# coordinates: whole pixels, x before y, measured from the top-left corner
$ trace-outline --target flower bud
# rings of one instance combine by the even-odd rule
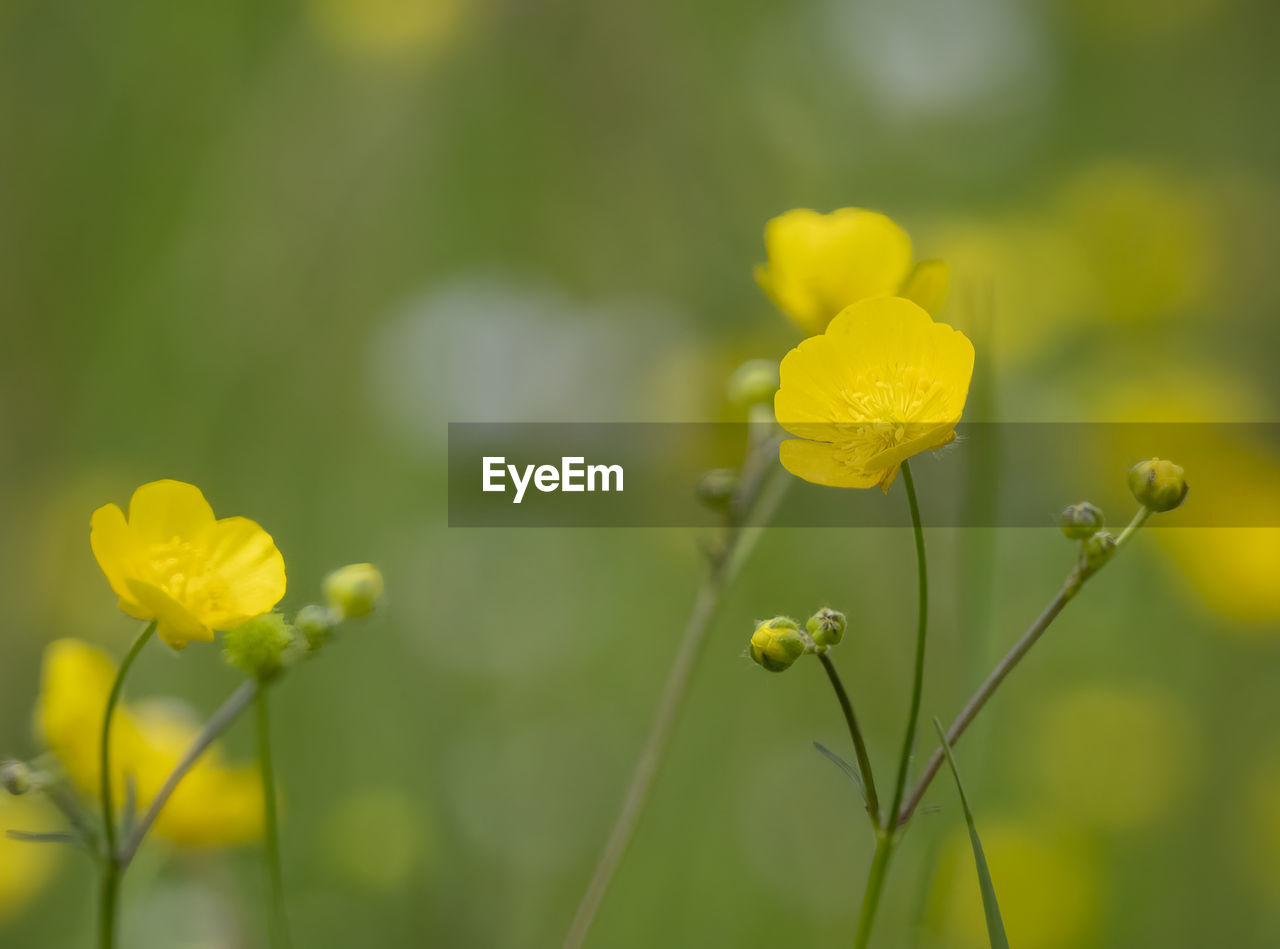
[[[1095,572],[1111,559],[1115,552],[1117,546],[1115,537],[1108,531],[1103,530],[1097,532],[1086,541],[1084,547],[1084,555],[1086,568],[1089,573]]]
[[[0,764],[0,784],[9,794],[17,796],[24,794],[30,789],[31,784],[29,768],[24,762],[13,760],[8,760]]]
[[[846,628],[846,620],[844,614],[838,611],[824,607],[811,616],[806,623],[806,628],[814,643],[818,646],[834,646],[840,642]]]
[[[383,593],[384,585],[382,574],[376,567],[367,563],[346,565],[329,574],[323,582],[324,594],[329,603],[343,619],[364,617],[372,612]]]
[[[708,470],[701,478],[697,488],[697,495],[700,502],[712,510],[725,511],[729,509],[739,485],[740,477],[737,470],[726,468]]]
[[[779,363],[763,359],[754,359],[741,364],[730,377],[727,388],[727,392],[730,402],[736,405],[745,406],[761,403],[771,403],[780,385]]]
[[[285,651],[293,640],[293,630],[278,612],[268,612],[252,618],[223,634],[224,657],[229,664],[259,679],[268,679],[283,669]]]
[[[787,617],[776,617],[758,624],[750,640],[750,653],[753,660],[769,671],[778,672],[786,670],[805,652],[807,644],[795,621]]]
[[[315,603],[302,608],[295,617],[294,626],[303,636],[309,649],[314,650],[326,644],[332,636],[340,620],[335,610]]]
[[[1067,506],[1060,515],[1059,524],[1063,534],[1070,540],[1086,540],[1103,527],[1104,523],[1103,511],[1088,501]]]
[[[1129,487],[1140,504],[1157,513],[1172,511],[1182,504],[1189,490],[1182,467],[1166,460],[1154,458],[1134,465],[1129,474]]]

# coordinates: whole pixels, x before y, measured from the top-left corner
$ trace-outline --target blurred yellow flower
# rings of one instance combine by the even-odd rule
[[[768,221],[764,233],[768,262],[755,268],[756,281],[782,311],[808,335],[820,334],[841,309],[864,298],[902,293],[929,308],[939,306],[946,293],[947,270],[940,261],[922,262],[918,273],[912,273],[912,243],[907,233],[886,215],[859,208],[842,208],[825,215],[809,209],[794,209]]]
[[[813,483],[841,487],[868,488],[877,485],[887,492],[903,461],[922,451],[939,448],[951,441],[964,408],[974,362],[974,349],[967,337],[945,324],[935,323],[923,309],[907,299],[880,296],[861,301],[844,309],[830,324],[824,334],[802,341],[781,362],[781,387],[774,400],[778,423],[798,438],[784,441],[779,452],[782,463],[791,473]]]
[[[70,780],[86,795],[97,795],[99,788],[99,741],[105,703],[115,677],[116,666],[104,652],[79,640],[61,639],[46,647],[35,719],[36,732],[61,761]],[[230,845],[255,839],[261,833],[263,809],[260,780],[256,768],[227,766],[219,744],[214,743],[182,781],[160,814],[152,832],[184,847]],[[148,806],[175,765],[197,737],[201,727],[175,703],[161,700],[118,706],[112,721],[112,783],[116,801],[124,801],[127,774],[133,777],[139,811]]]
[[[179,481],[163,480],[141,485],[131,497],[128,520],[119,507],[111,503],[96,510],[91,519],[91,546],[99,565],[119,599],[120,609],[140,619],[157,621],[158,636],[173,648],[181,648],[191,641],[210,641],[215,631],[228,629],[271,609],[285,594],[286,581],[284,561],[270,536],[254,521],[241,517],[217,519],[198,487]]]
[[[1123,686],[1092,685],[1049,698],[1038,715],[1033,766],[1038,774],[1043,793],[1058,814],[1106,828],[1127,829],[1158,822],[1170,816],[1196,774],[1200,738],[1193,719],[1173,695],[1129,683]],[[1098,793],[1099,775],[1105,783],[1105,793]]]
[[[987,820],[978,815],[979,830],[1010,945],[1023,949],[1076,949],[1090,945],[1100,922],[1102,885],[1096,874],[1096,862],[1076,838],[1045,831],[1027,822]],[[950,837],[939,860],[930,900],[930,924],[939,937],[938,943],[952,949],[986,949],[989,945],[972,851],[967,832],[960,826]]]
[[[10,839],[6,832],[10,830],[32,832],[55,832],[63,829],[62,817],[39,794],[31,793],[18,798],[0,791],[0,924],[12,918],[38,894],[54,874],[63,848],[49,844],[24,842]]]

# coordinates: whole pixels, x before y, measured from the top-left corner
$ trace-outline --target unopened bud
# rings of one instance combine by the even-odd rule
[[[9,794],[17,796],[24,794],[30,789],[31,783],[30,771],[27,765],[21,761],[9,760],[0,764],[0,784]]]
[[[739,485],[740,477],[737,470],[726,468],[708,470],[700,479],[697,489],[698,500],[712,510],[724,511],[729,509]]]
[[[346,565],[329,574],[324,580],[323,589],[327,601],[345,619],[362,617],[372,613],[383,593],[384,583],[382,575],[376,567],[367,563]]]
[[[1089,573],[1095,572],[1111,559],[1115,552],[1117,545],[1115,537],[1108,531],[1103,530],[1096,533],[1085,542],[1084,553],[1086,568]]]
[[[315,650],[326,644],[332,636],[340,620],[333,608],[316,604],[312,604],[302,608],[295,617],[294,626],[303,636],[309,649]]]
[[[1167,460],[1154,458],[1134,465],[1129,474],[1129,487],[1139,503],[1156,513],[1172,511],[1182,504],[1187,495],[1189,488],[1185,478],[1183,468]]]
[[[746,406],[762,403],[771,403],[780,385],[779,363],[763,359],[754,359],[741,364],[730,377],[727,388],[728,399],[735,405]]]
[[[843,613],[829,608],[823,608],[811,616],[806,623],[806,629],[816,646],[834,646],[840,642],[846,629],[846,619]]]
[[[284,655],[293,638],[292,629],[278,612],[269,612],[252,618],[225,633],[223,641],[225,658],[228,663],[258,679],[267,679],[278,673],[284,666]]]
[[[1103,527],[1104,523],[1103,511],[1088,501],[1071,505],[1064,509],[1060,516],[1059,524],[1063,534],[1070,540],[1086,540]]]
[[[795,621],[787,617],[776,617],[758,624],[751,638],[750,645],[750,653],[753,660],[769,671],[780,672],[790,667],[806,650],[807,644]]]

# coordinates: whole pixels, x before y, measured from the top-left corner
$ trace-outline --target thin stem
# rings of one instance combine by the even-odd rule
[[[680,713],[707,634],[719,608],[722,596],[761,535],[759,526],[746,526],[752,519],[766,524],[789,482],[776,479],[776,442],[772,437],[755,440],[744,468],[744,478],[739,511],[720,552],[714,557],[697,594],[650,725],[650,730],[632,775],[622,805],[563,943],[564,949],[578,949],[583,945],[605,896],[624,857],[647,802]]]
[[[866,807],[873,824],[878,831],[881,827],[879,804],[870,758],[850,700],[834,665],[826,652],[819,652],[817,655],[827,674],[840,705],[851,736],[866,796]]]
[[[928,620],[928,575],[923,530],[915,488],[909,462],[904,460],[901,469],[911,515],[916,553],[918,580],[918,618],[911,702],[906,731],[900,756],[892,805],[887,814],[897,814],[903,798],[908,778],[922,699]]]
[[[289,947],[290,940],[284,904],[284,890],[280,856],[278,810],[270,736],[270,725],[267,692],[259,688],[255,701],[259,760],[264,800],[264,844],[270,891],[270,920],[271,944],[275,947]]]
[[[893,833],[885,831],[878,836],[876,849],[869,872],[854,945],[856,949],[864,949],[868,945],[895,840]]]
[[[105,846],[103,856],[102,896],[100,920],[100,946],[104,949],[111,949],[115,940],[115,922],[121,869],[116,848],[116,834],[111,775],[111,728],[114,712],[119,701],[128,672],[137,656],[156,630],[157,621],[152,620],[136,638],[119,667],[105,706],[100,740],[99,777]]]
[[[178,785],[212,743],[240,713],[258,693],[260,686],[256,679],[245,682],[225,701],[208,721],[197,738],[171,772],[132,831],[121,850],[119,861],[122,867],[127,867],[132,860],[149,830]]]
[[[1014,645],[998,663],[962,709],[947,731],[947,743],[954,747],[967,728],[1008,675],[1040,638],[1065,607],[1075,596],[1092,573],[1077,568],[1070,573],[1059,592]],[[945,751],[940,745],[930,757],[915,788],[898,812],[898,827],[904,825],[915,811],[944,760]],[[1135,516],[1117,540],[1117,549],[1147,520],[1152,511],[1144,507]]]

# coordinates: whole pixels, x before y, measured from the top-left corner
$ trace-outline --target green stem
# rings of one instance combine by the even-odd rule
[[[926,556],[923,530],[915,488],[909,462],[904,461],[901,468],[912,520],[918,572],[918,617],[911,703],[906,731],[900,756],[892,804],[887,814],[893,815],[898,812],[904,795],[910,767],[922,699],[928,620],[928,581]]]
[[[869,872],[854,945],[856,949],[864,949],[868,945],[895,840],[894,834],[890,831],[883,831],[878,835],[876,848]]]
[[[879,803],[870,760],[865,743],[856,718],[852,704],[833,663],[826,652],[818,652],[818,657],[826,672],[837,697],[850,733],[863,783],[866,799],[867,810],[874,826],[879,830],[881,825]]]
[[[102,949],[111,949],[115,940],[115,924],[121,868],[118,857],[111,775],[111,726],[115,709],[119,702],[126,677],[135,659],[156,630],[157,622],[153,619],[135,640],[120,666],[108,697],[104,712],[100,741],[99,775],[104,837],[103,869],[99,943]]]
[[[1117,549],[1124,544],[1127,539],[1146,522],[1153,512],[1150,508],[1142,506],[1116,540],[1116,545]]]
[[[289,947],[290,941],[284,904],[284,891],[280,857],[277,801],[270,736],[270,724],[267,691],[260,688],[256,693],[255,701],[259,760],[261,773],[264,804],[264,845],[270,892],[270,904],[269,917],[272,947]]]

